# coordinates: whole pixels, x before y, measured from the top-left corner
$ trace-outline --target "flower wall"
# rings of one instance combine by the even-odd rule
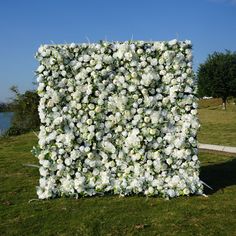
[[[123,195],[135,194],[156,195],[168,198],[182,195],[201,194],[203,188],[199,176],[199,165],[196,135],[199,125],[197,117],[196,86],[192,69],[191,41],[172,41],[166,42],[145,42],[141,41],[113,42],[101,42],[96,44],[44,45],[39,48],[36,57],[40,64],[37,70],[38,82],[38,93],[40,97],[39,113],[41,121],[39,137],[39,146],[36,153],[40,164],[40,178],[37,192],[39,199],[44,199],[62,196],[70,196],[77,197],[108,193]]]

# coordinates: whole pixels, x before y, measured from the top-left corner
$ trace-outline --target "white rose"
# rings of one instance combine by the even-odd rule
[[[177,42],[177,40],[175,39],[171,40],[167,43],[171,46],[172,46],[176,44]]]
[[[156,66],[158,63],[157,59],[155,58],[151,60],[151,64],[152,66]]]
[[[102,68],[102,64],[97,64],[95,67],[96,70],[100,70]]]
[[[172,189],[168,189],[167,192],[168,196],[172,198],[176,196],[176,194],[174,190]]]
[[[45,67],[44,65],[40,65],[37,70],[37,72],[42,73],[44,71]]]
[[[103,147],[105,151],[112,153],[115,153],[116,152],[116,148],[115,147],[112,143],[108,141],[104,141],[103,143],[102,141],[102,147]]]

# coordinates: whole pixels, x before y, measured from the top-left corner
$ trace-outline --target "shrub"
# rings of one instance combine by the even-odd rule
[[[27,91],[24,93],[20,94],[17,88],[15,86],[10,89],[15,93],[15,97],[14,97],[12,102],[11,103],[11,110],[14,112],[11,126],[7,132],[8,135],[18,135],[29,131],[35,129],[39,129],[40,122],[38,113],[39,97],[36,91]]]

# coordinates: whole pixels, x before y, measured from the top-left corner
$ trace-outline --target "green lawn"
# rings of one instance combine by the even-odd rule
[[[236,105],[229,103],[226,111],[222,109],[219,100],[206,101],[200,101],[199,117],[201,126],[198,137],[200,142],[203,143],[215,144],[232,146],[236,146]]]
[[[201,176],[204,181],[214,188],[212,192],[207,191],[210,197],[206,198],[202,196],[182,197],[168,201],[160,198],[146,198],[141,196],[137,196],[121,198],[117,196],[112,196],[84,198],[78,200],[66,198],[42,201],[33,201],[28,204],[28,200],[37,198],[35,190],[38,180],[38,172],[37,168],[23,166],[23,164],[30,163],[37,163],[37,160],[31,155],[30,150],[32,146],[36,143],[36,137],[31,133],[24,135],[0,140],[0,220],[0,235],[236,235],[236,157],[224,155],[205,153],[200,153],[200,158],[202,162]]]

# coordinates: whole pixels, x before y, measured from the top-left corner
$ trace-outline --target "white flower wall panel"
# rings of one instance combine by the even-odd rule
[[[123,195],[137,194],[141,193],[148,196],[157,195],[165,197],[174,197],[182,195],[201,194],[203,189],[199,176],[199,163],[197,153],[197,132],[199,125],[197,117],[196,86],[192,69],[191,41],[180,42],[173,40],[168,42],[145,42],[141,41],[117,42],[101,42],[96,44],[44,45],[40,47],[36,55],[40,64],[37,71],[39,85],[38,90],[40,98],[39,112],[41,123],[39,138],[39,151],[37,155],[40,165],[40,179],[37,194],[40,199],[44,199],[62,196],[69,196],[78,197],[109,193]]]

